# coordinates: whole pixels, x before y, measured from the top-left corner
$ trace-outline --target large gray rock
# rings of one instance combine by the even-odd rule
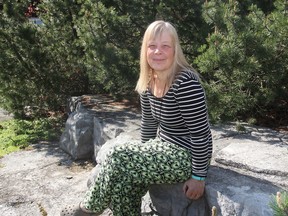
[[[183,189],[183,183],[179,183],[177,184],[170,184],[152,185],[149,190],[149,194],[152,202],[155,209],[160,215],[181,216],[211,216],[209,206],[206,201],[205,196],[197,200],[191,200],[187,198],[183,192],[182,187]]]
[[[287,167],[288,161],[288,150],[287,135],[266,128],[256,127],[252,127],[243,123],[242,125],[245,130],[240,132],[236,130],[236,124],[219,125],[212,128],[214,143],[214,150],[212,164],[207,181],[206,192],[208,201],[210,206],[216,206],[220,215],[262,216],[263,215],[267,216],[274,215],[269,205],[272,199],[272,195],[279,191],[288,189],[288,171]]]
[[[116,137],[121,133],[125,131],[135,130],[140,127],[140,115],[137,113],[128,111],[124,111],[114,106],[110,106],[104,103],[101,100],[91,96],[82,96],[80,97],[72,97],[68,102],[67,110],[69,115],[65,125],[65,129],[60,138],[60,147],[75,159],[95,159],[100,149],[105,142]],[[91,104],[87,104],[88,97]],[[85,104],[81,101],[84,100]]]
[[[209,176],[206,183],[206,198],[210,206],[216,206],[218,210],[218,215],[229,216],[233,215],[250,216],[272,216],[273,214],[272,210],[269,205],[272,199],[272,195],[275,195],[277,191],[281,190],[281,188],[274,185],[270,182],[265,181],[243,174],[237,172],[214,166],[212,166],[209,171]]]
[[[93,117],[89,112],[74,112],[70,114],[70,115],[67,121],[66,120],[65,130],[61,136],[60,141],[60,146],[63,150],[69,154],[75,159],[87,159],[92,157],[94,148],[93,145],[93,130],[94,126]]]

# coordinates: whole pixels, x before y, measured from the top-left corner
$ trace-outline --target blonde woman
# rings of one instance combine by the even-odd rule
[[[198,199],[204,194],[205,180],[212,152],[212,138],[208,118],[205,95],[197,75],[184,57],[175,28],[169,22],[155,21],[149,25],[144,35],[141,49],[140,64],[140,76],[135,90],[140,94],[142,115],[141,126],[141,141],[130,141],[123,145],[115,147],[109,154],[94,184],[90,189],[81,203],[73,206],[68,206],[62,210],[61,215],[72,215],[76,216],[93,215],[99,215],[109,206],[112,210],[114,216],[140,216],[141,198],[147,191],[150,184],[174,183],[183,182],[183,192],[189,199]]]

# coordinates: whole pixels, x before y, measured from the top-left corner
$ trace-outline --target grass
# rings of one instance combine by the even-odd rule
[[[13,119],[0,122],[0,158],[7,154],[27,148],[31,144],[35,143],[39,141],[51,141],[59,139],[63,123],[62,119],[58,118],[44,118],[40,119],[34,120],[27,121],[29,120],[19,120]]]
[[[278,192],[276,196],[273,196],[271,203],[270,201],[270,206],[273,210],[273,215],[276,216],[288,216],[288,192],[286,191],[281,191],[283,192]]]

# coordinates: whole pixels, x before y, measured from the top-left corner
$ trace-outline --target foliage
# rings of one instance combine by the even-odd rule
[[[195,62],[199,68],[206,80],[207,95],[213,120],[238,119],[266,117],[272,109],[284,114],[287,107],[287,85],[288,81],[287,64],[287,37],[288,33],[287,4],[286,2],[279,0],[275,2],[275,9],[267,15],[255,5],[251,5],[247,14],[242,12],[237,1],[222,2],[216,1],[210,1],[204,5],[205,9],[203,15],[207,23],[214,26],[214,31],[207,39],[208,44],[204,44],[201,48],[202,54],[198,56]]]
[[[60,110],[68,97],[72,95],[108,93],[116,96],[120,94],[132,94],[138,77],[139,67],[139,53],[142,36],[148,23],[160,18],[170,21],[179,29],[185,53],[191,59],[195,58],[199,46],[204,42],[203,37],[209,31],[201,16],[202,1],[184,1],[180,2],[174,0],[149,2],[137,0],[122,1],[118,0],[110,1],[83,0],[73,1],[69,0],[61,1],[51,0],[53,1],[42,0],[41,4],[37,4],[39,15],[44,25],[36,26],[28,21],[24,15],[28,6],[26,1],[22,0],[17,1],[7,0],[4,4],[4,8],[1,12],[0,22],[1,26],[0,37],[1,58],[0,63],[1,68],[0,79],[4,83],[0,87],[0,98],[2,106],[7,110],[14,113],[16,117],[25,118],[24,108],[28,106],[36,107],[40,110],[39,115],[50,110]]]
[[[134,33],[125,31],[128,28],[132,26],[129,16],[116,11],[114,7],[106,7],[102,2],[88,1],[83,2],[80,13],[80,18],[76,22],[81,44],[85,48],[86,66],[93,92],[102,91],[116,94],[119,92],[127,92],[128,88],[130,91],[137,74],[135,69],[136,67],[135,56],[137,55],[136,48],[132,45],[135,45],[135,38],[137,41],[137,28]]]
[[[207,29],[201,17],[201,5],[200,1],[182,1],[181,3],[174,1],[157,1],[151,2],[136,0],[131,0],[127,1],[77,1],[81,4],[80,17],[76,23],[81,43],[85,50],[86,62],[87,70],[89,75],[91,86],[94,90],[104,89],[105,91],[113,94],[113,95],[129,93],[134,89],[138,76],[139,70],[139,54],[142,37],[148,23],[160,18],[170,21],[179,29],[179,33],[184,35],[182,41],[187,55],[191,57],[195,57],[197,49],[203,41],[203,32],[207,33]]]
[[[24,14],[25,8],[27,1],[22,0],[16,1],[8,0],[4,2],[4,8],[1,12],[0,23],[1,27],[0,34],[0,46],[1,50],[0,67],[0,78],[1,82],[0,89],[1,106],[14,114],[16,118],[21,118],[25,117],[24,109],[28,106],[38,107],[44,113],[50,110],[60,110],[69,95],[82,90],[77,86],[83,82],[74,81],[75,74],[81,74],[74,62],[70,44],[64,43],[60,36],[56,35],[55,31],[58,30],[48,25],[48,21],[45,25],[38,26],[28,21]],[[69,24],[64,31],[69,31]]]
[[[273,196],[273,198],[271,202],[269,203],[271,207],[273,210],[273,215],[276,216],[287,216],[288,214],[288,193],[285,191],[281,193],[279,191],[276,196]]]
[[[287,85],[288,81],[287,64],[287,44],[288,36],[287,1],[279,0],[245,0],[241,1],[233,0],[197,0],[193,1],[159,0],[151,1],[129,0],[125,1],[117,0],[66,0],[62,1],[52,0],[37,1],[37,14],[44,24],[36,25],[28,21],[25,13],[29,4],[24,0],[5,0],[0,11],[0,50],[0,105],[20,119],[26,117],[25,109],[29,107],[37,111],[34,117],[43,116],[49,112],[63,110],[67,97],[85,94],[108,93],[116,97],[133,94],[139,71],[139,54],[142,36],[148,24],[157,19],[163,19],[172,22],[177,28],[185,55],[200,73],[206,90],[211,119],[215,121],[257,119],[262,118],[288,115],[287,110]]]
[[[34,143],[40,141],[53,141],[59,138],[61,131],[62,126],[63,126],[61,118],[42,118],[44,119],[39,119],[31,121],[25,120],[10,120],[4,121],[0,123],[0,157],[11,152],[28,147],[29,144]]]

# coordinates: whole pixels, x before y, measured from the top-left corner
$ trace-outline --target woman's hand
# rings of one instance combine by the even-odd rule
[[[191,178],[185,182],[183,187],[183,191],[187,198],[195,200],[201,197],[204,193],[205,185],[205,181],[196,180]]]

